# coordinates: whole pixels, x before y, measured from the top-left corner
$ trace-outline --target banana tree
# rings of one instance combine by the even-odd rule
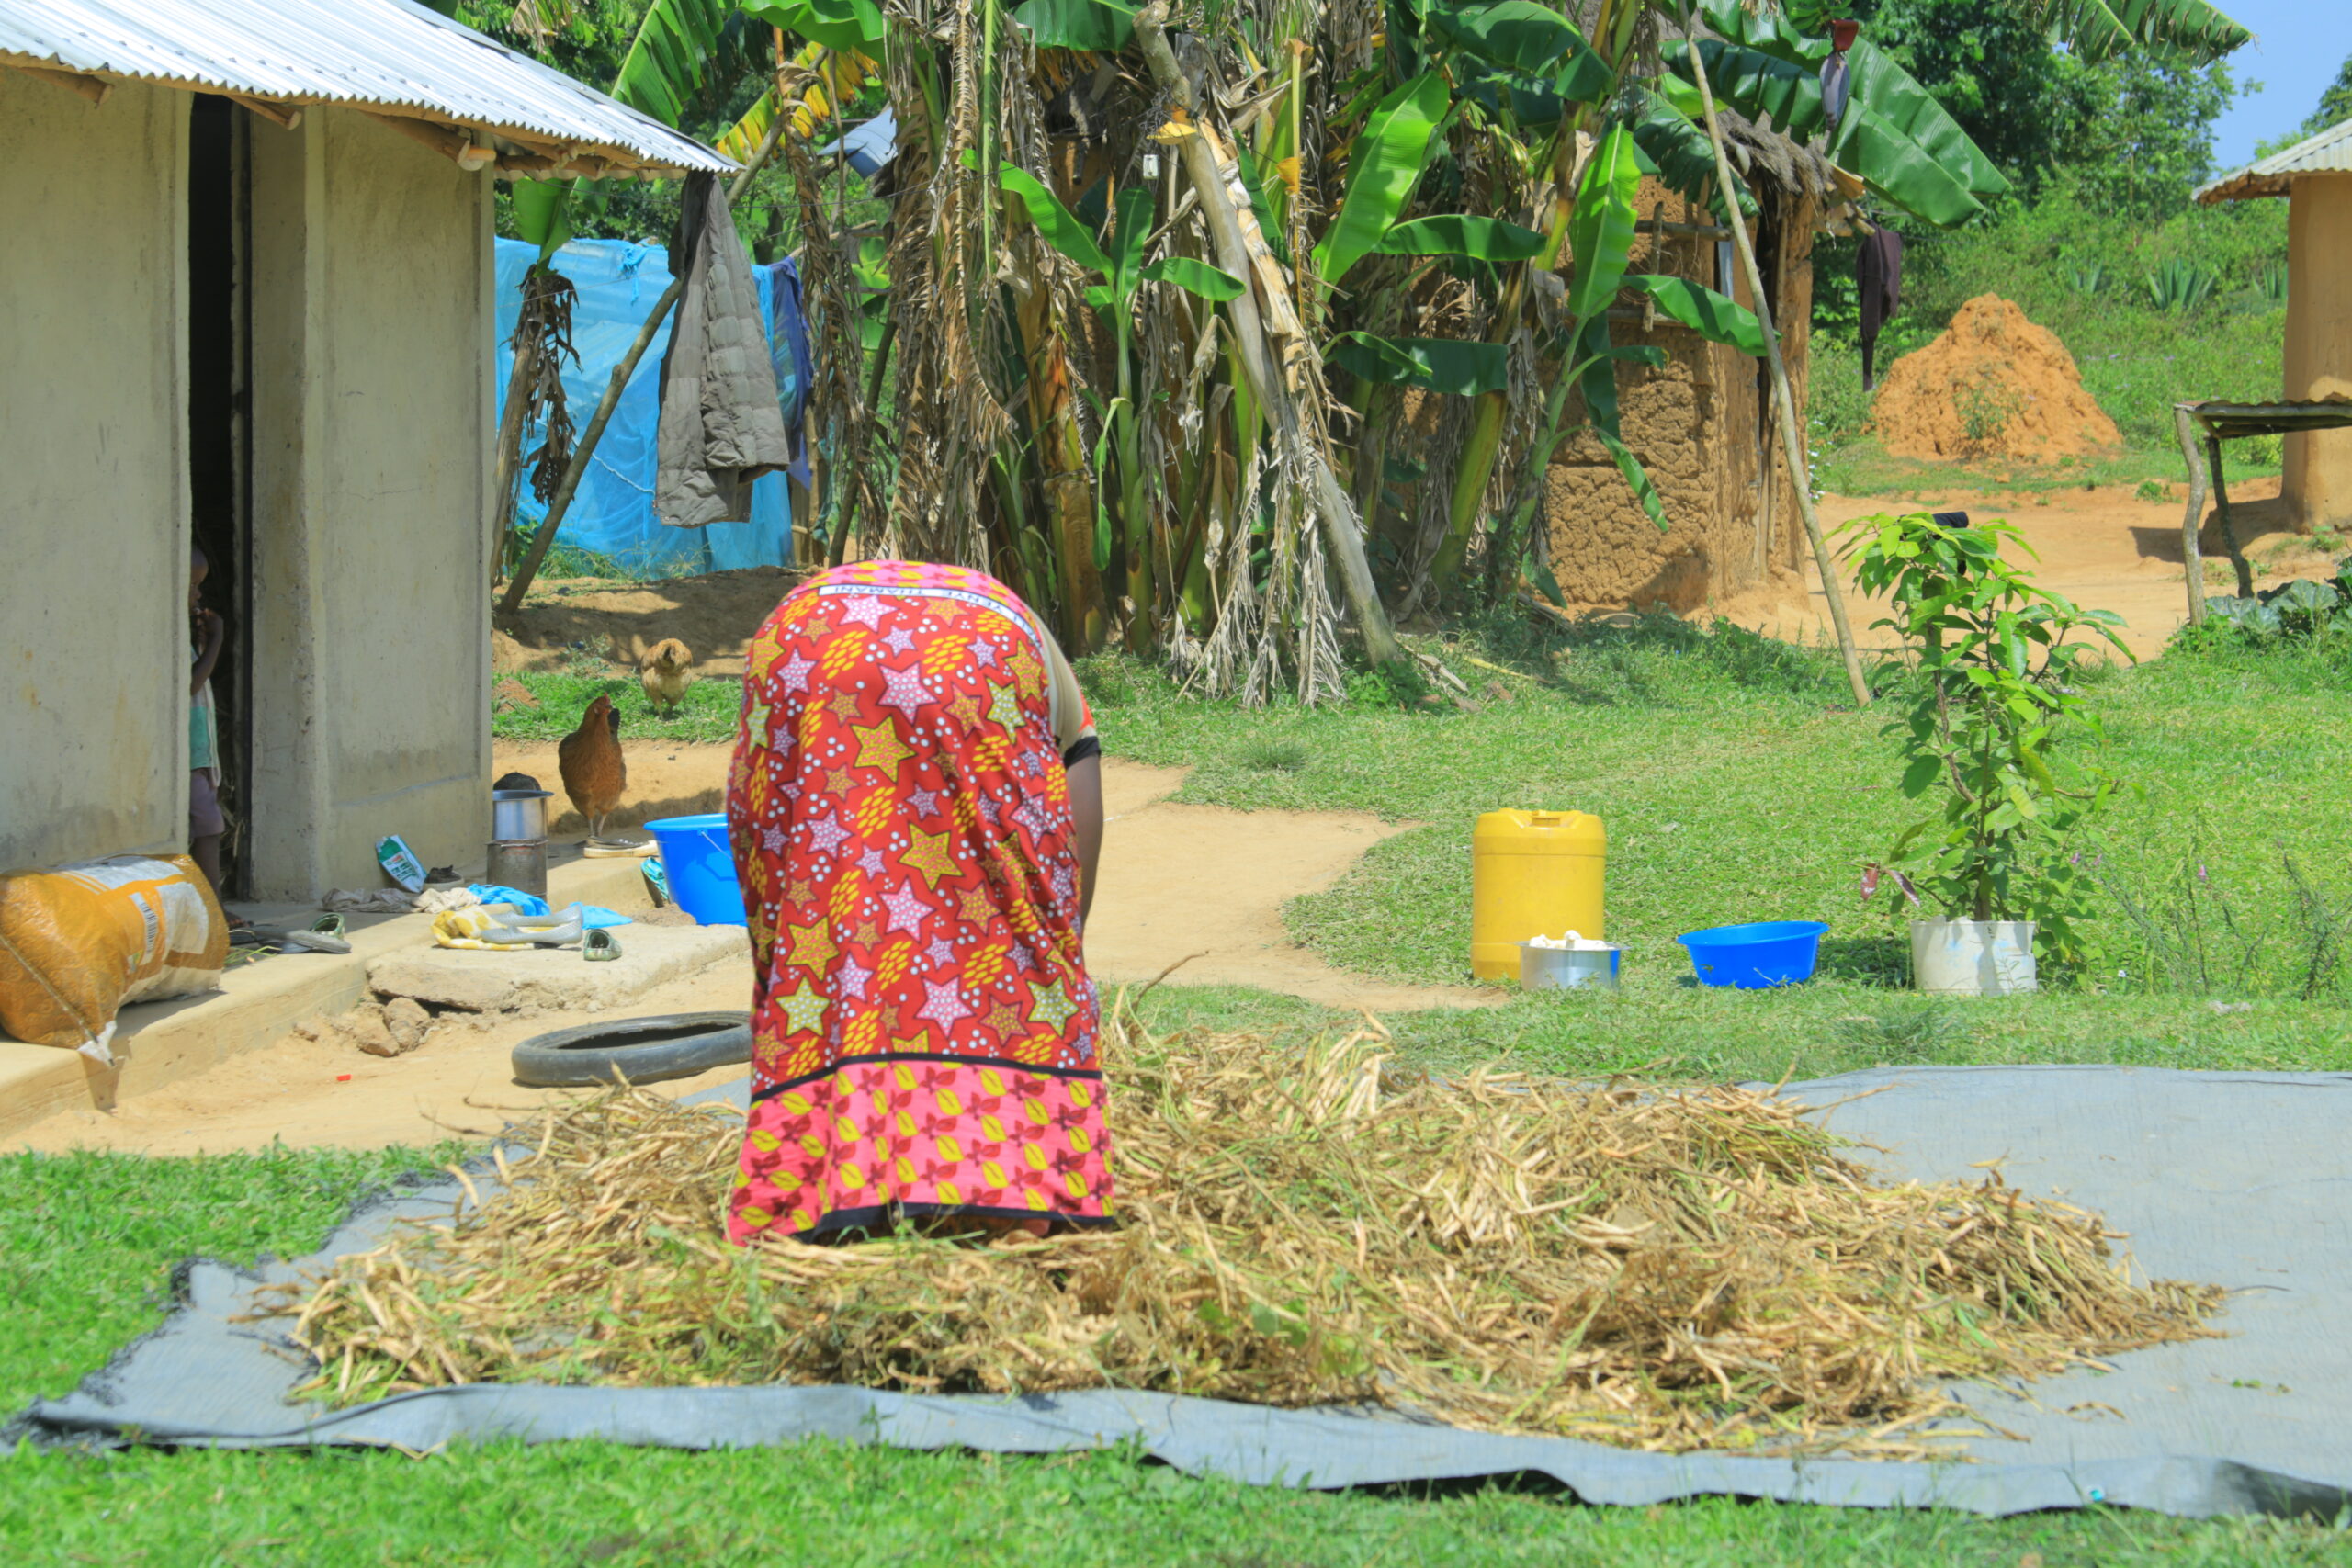
[[[1109,571],[1114,553],[1124,547],[1124,574],[1130,603],[1125,641],[1132,651],[1148,652],[1153,643],[1152,614],[1158,600],[1153,584],[1151,475],[1145,467],[1133,354],[1134,310],[1137,293],[1145,281],[1169,283],[1215,303],[1231,300],[1245,288],[1242,280],[1194,257],[1169,256],[1146,264],[1143,257],[1154,226],[1154,197],[1147,186],[1130,186],[1119,192],[1104,243],[1037,177],[1012,164],[1000,167],[1000,186],[1021,200],[1036,230],[1053,248],[1094,278],[1083,296],[1111,330],[1117,390],[1104,410],[1104,446],[1116,452],[1117,527],[1098,490],[1098,522],[1093,547],[1094,570]],[[1097,472],[1107,474],[1111,467],[1098,451]],[[1175,562],[1180,581],[1187,563]]]

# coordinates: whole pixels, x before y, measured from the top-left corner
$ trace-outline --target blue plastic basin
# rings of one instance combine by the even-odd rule
[[[1819,921],[1770,921],[1710,928],[1676,938],[1690,953],[1699,982],[1705,986],[1764,988],[1800,983],[1813,977],[1817,959],[1819,940],[1828,928]]]
[[[700,925],[747,924],[742,896],[723,814],[701,814],[650,821],[644,825],[656,842],[672,894],[677,905]]]

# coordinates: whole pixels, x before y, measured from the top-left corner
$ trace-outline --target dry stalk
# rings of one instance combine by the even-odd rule
[[[311,1390],[340,1403],[477,1380],[660,1385],[840,1383],[922,1391],[1044,1392],[1114,1385],[1293,1406],[1351,1401],[1414,1407],[1465,1427],[1568,1435],[1645,1449],[1919,1455],[1934,1417],[1957,1414],[1941,1379],[2039,1377],[2123,1349],[2201,1337],[2222,1292],[2211,1287],[2130,1280],[2097,1216],[2000,1183],[1876,1185],[1794,1102],[1735,1088],[1569,1087],[1489,1069],[1443,1083],[1397,1072],[1373,1030],[1290,1049],[1254,1033],[1149,1036],[1127,1015],[1105,1033],[1122,1229],[981,1247],[915,1233],[830,1247],[779,1241],[740,1251],[721,1239],[741,1119],[625,1089],[549,1111],[514,1187],[446,1224],[412,1231],[282,1296],[296,1335],[322,1368]]]

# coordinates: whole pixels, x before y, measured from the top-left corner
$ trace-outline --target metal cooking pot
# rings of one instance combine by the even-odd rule
[[[1598,987],[1614,989],[1618,987],[1621,950],[1615,946],[1582,950],[1538,947],[1527,942],[1520,942],[1520,983],[1528,989]]]
[[[492,795],[493,821],[492,836],[494,840],[514,842],[544,840],[547,836],[547,808],[545,805],[552,792],[541,790],[493,790]]]

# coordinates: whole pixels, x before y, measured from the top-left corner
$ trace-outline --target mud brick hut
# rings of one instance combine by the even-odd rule
[[[734,166],[705,147],[409,0],[0,0],[0,243],[1,529],[9,551],[0,573],[0,870],[187,844],[190,542],[201,544],[212,566],[206,598],[228,616],[232,640],[217,677],[234,893],[309,897],[334,884],[375,885],[374,840],[398,830],[431,863],[470,859],[488,837],[489,499],[492,441],[492,181],[520,175],[655,176]]]
[[[1668,356],[1657,370],[1624,366],[1618,375],[1623,434],[1659,490],[1671,525],[1662,534],[1632,496],[1610,456],[1588,431],[1561,445],[1547,474],[1544,510],[1551,565],[1567,600],[1581,606],[1689,612],[1749,591],[1799,584],[1806,547],[1794,489],[1806,476],[1789,474],[1777,430],[1766,363],[1702,338],[1628,297],[1611,311],[1613,341],[1655,345]],[[1761,210],[1747,221],[1802,423],[1807,389],[1814,243],[1818,231],[1846,231],[1849,197],[1820,156],[1726,112],[1724,125],[1736,167]],[[1680,276],[1754,304],[1727,230],[1706,209],[1645,177],[1637,204],[1644,221],[1632,255],[1632,270]]]
[[[2282,368],[2283,398],[2298,401],[2352,396],[2352,120],[2344,121],[2264,160],[2220,178],[2195,193],[2199,204],[2281,197],[2289,200],[2289,287]],[[2282,502],[2299,532],[2352,527],[2352,429],[2290,434],[2285,437]]]

